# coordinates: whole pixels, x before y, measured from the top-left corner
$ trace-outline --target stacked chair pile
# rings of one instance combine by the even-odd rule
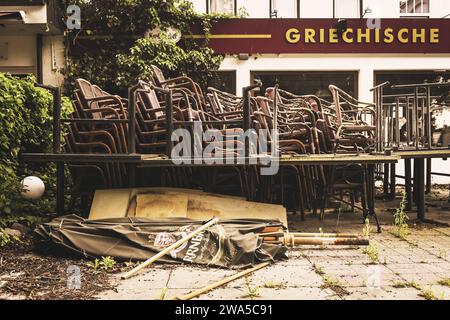
[[[233,194],[245,197],[250,200],[282,204],[303,215],[308,211],[323,213],[334,202],[330,199],[348,194],[354,210],[356,201],[360,198],[364,215],[368,214],[366,167],[359,165],[355,166],[295,165],[283,166],[278,174],[272,177],[262,177],[254,166],[236,166],[222,167],[175,167],[152,170],[139,169],[140,186],[155,186],[201,188],[209,192]],[[358,101],[337,87],[329,85],[332,101],[327,101],[313,95],[297,95],[278,88],[268,88],[263,96],[253,96],[249,98],[251,127],[256,130],[268,129],[268,145],[274,143],[273,130],[277,128],[281,158],[311,154],[357,153],[373,151],[376,134],[374,105]],[[173,129],[184,128],[193,132],[194,124],[227,136],[244,132],[244,98],[209,87],[205,93],[200,86],[187,76],[168,80],[157,66],[152,66],[153,78],[149,83],[138,81],[136,93],[134,136],[136,152],[140,154],[165,155],[170,156],[167,145],[170,135],[167,125],[169,119],[173,125]],[[72,117],[77,121],[69,122],[66,138],[65,151],[69,153],[130,154],[129,100],[106,92],[99,87],[83,79],[78,79],[73,97],[75,111]],[[127,182],[127,165],[120,163],[80,164],[69,166],[76,187],[74,191],[124,187]],[[220,142],[212,139],[205,141],[200,137],[194,136],[204,147],[212,145],[215,152],[227,157],[237,157],[245,146],[238,140]],[[172,115],[166,113],[168,101],[172,101]]]

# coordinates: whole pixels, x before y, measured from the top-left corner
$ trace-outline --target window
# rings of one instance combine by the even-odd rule
[[[269,17],[272,18],[298,18],[298,4],[299,0],[269,0],[270,9],[269,13]]]
[[[214,72],[215,76],[211,78],[209,78],[208,83],[208,87],[213,87],[217,89],[228,93],[235,94],[236,94],[236,71],[232,70],[233,71],[225,71],[222,70]]]
[[[252,78],[261,80],[263,84],[263,92],[269,87],[271,87],[278,83],[281,89],[291,92],[291,93],[303,95],[308,94],[313,94],[324,99],[331,100],[331,95],[328,89],[330,84],[334,84],[356,98],[358,95],[357,89],[358,81],[358,73],[355,71],[299,71],[298,72],[292,71],[282,72],[284,71],[263,71],[265,72],[256,71],[252,73]]]
[[[450,71],[436,71],[431,70],[427,71],[375,71],[375,81],[376,85],[389,81],[392,85],[409,84],[418,84],[427,82],[431,83],[435,82],[439,82],[441,78],[445,81],[450,81]],[[384,93],[388,95],[393,94],[399,94],[408,93],[408,90],[395,89],[391,89],[388,87],[384,89]],[[439,93],[440,89],[436,88],[432,88],[432,95]]]
[[[236,14],[236,0],[207,0],[207,9],[208,13],[219,13],[232,14]]]
[[[417,16],[415,15],[422,16],[428,16],[430,12],[429,4],[430,0],[400,0],[400,15],[403,16]]]

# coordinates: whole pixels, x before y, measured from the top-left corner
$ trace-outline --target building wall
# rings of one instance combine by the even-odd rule
[[[5,72],[14,72],[25,73],[36,72],[36,37],[31,35],[29,36],[0,36],[0,42],[8,44],[6,46],[8,53],[7,52],[8,59],[0,59],[0,71]]]
[[[360,14],[360,0],[335,0],[335,5],[336,9],[335,16],[333,16],[333,0],[272,0],[278,10],[278,18],[297,18],[297,9],[298,1],[300,4],[300,18],[358,18]],[[399,0],[363,0],[363,13],[368,6],[372,12],[365,15],[365,18],[399,18]],[[244,7],[249,14],[249,18],[269,18],[269,6],[270,0],[237,0],[237,9]],[[450,0],[430,0],[430,18],[441,18],[450,12]],[[196,10],[201,13],[206,13],[206,0],[189,0],[193,3]]]

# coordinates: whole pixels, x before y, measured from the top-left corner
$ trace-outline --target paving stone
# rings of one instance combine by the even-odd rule
[[[389,287],[384,287],[376,289],[372,289],[365,287],[361,287],[359,288],[354,288],[350,295],[344,297],[345,300],[414,300],[421,299],[418,295],[419,292],[413,288],[404,288],[400,289]]]
[[[257,300],[316,300],[339,299],[333,291],[329,289],[322,289],[315,287],[301,287],[297,288],[286,288],[282,289],[262,288],[260,290],[260,296],[255,299]]]
[[[257,285],[264,286],[264,284],[271,283],[280,284],[291,287],[319,287],[322,283],[322,278],[314,272],[311,266],[286,266],[282,268],[279,268],[275,265],[257,271],[248,277],[252,285]]]
[[[206,286],[229,276],[237,272],[238,271],[215,269],[209,269],[187,268],[178,268],[172,272],[172,273],[167,286],[171,289],[195,289],[202,288]]]

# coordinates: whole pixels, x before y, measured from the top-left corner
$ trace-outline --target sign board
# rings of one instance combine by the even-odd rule
[[[220,21],[213,26],[210,35],[206,36],[200,34],[186,35],[185,38],[200,39],[208,38],[210,47],[218,53],[227,54],[249,53],[272,54],[342,54],[346,53],[359,54],[427,54],[437,54],[450,53],[450,19],[405,19],[380,19],[376,21],[372,19],[348,19],[341,21],[337,19],[231,19]]]

